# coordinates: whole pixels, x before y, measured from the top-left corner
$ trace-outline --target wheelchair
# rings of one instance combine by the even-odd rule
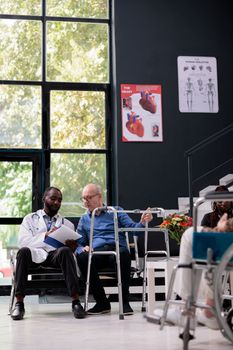
[[[229,341],[233,343],[233,232],[198,232],[197,227],[197,221],[198,207],[206,201],[232,201],[233,197],[233,192],[218,193],[214,192],[208,192],[205,196],[198,199],[194,205],[193,216],[193,224],[194,222],[192,249],[193,247],[193,255],[191,264],[179,264],[174,267],[169,284],[168,292],[163,311],[162,317],[155,321],[160,324],[160,329],[162,330],[166,321],[168,310],[170,304],[176,305],[181,307],[182,322],[180,322],[179,331],[179,336],[183,341],[183,350],[188,350],[189,341],[195,338],[196,324],[196,308],[206,309],[210,309],[215,316],[221,333]],[[175,300],[173,296],[174,294],[174,286],[177,272],[180,269],[190,269],[191,273],[191,294],[184,300]],[[195,291],[197,288],[197,274],[200,274],[200,270],[204,271],[204,277],[213,292],[214,305],[210,306],[198,301]],[[226,308],[226,301],[228,305]]]

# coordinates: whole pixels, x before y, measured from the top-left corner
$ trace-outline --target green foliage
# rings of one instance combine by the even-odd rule
[[[41,0],[1,0],[0,3],[0,13],[4,14],[23,15],[41,15]]]
[[[31,211],[32,191],[32,164],[27,162],[0,162],[0,217],[21,217],[25,215]]]
[[[0,85],[0,123],[1,127],[0,132],[0,147],[19,148],[41,148],[41,87],[37,86]]]
[[[108,18],[108,0],[78,0],[80,1],[74,0],[47,0],[47,15],[52,16],[78,17],[91,18]]]
[[[48,22],[47,29],[47,76],[49,81],[90,82],[101,83],[108,82],[108,26],[104,24],[80,23],[62,22]],[[64,48],[64,42],[65,44],[65,51]]]
[[[0,71],[1,79],[12,80],[29,80],[36,81],[41,80],[41,45],[42,47],[41,38],[41,25],[40,21],[16,20],[0,20]]]
[[[103,92],[87,91],[51,91],[51,144],[52,148],[72,148],[105,149],[105,96]]]
[[[52,154],[51,159],[51,185],[55,186],[61,189],[63,193],[63,203],[61,213],[66,216],[78,216],[83,214],[84,210],[80,199],[82,190],[85,185],[90,182],[99,184],[104,191],[106,187],[106,156],[102,154]]]
[[[46,16],[72,17],[95,18],[99,18],[99,19],[108,17],[108,0],[46,0]],[[4,14],[21,15],[41,15],[41,6],[42,0],[0,0],[0,13]]]
[[[47,21],[47,35],[46,39],[47,65],[47,79],[51,81],[92,82],[100,83],[109,81],[108,72],[108,25],[99,23],[81,23],[58,21]],[[2,79],[38,81],[42,80],[42,23],[38,20],[25,20],[3,19],[0,22],[0,73]],[[100,5],[103,1],[93,2],[93,8],[97,9],[96,3]],[[102,9],[106,9],[106,5],[98,8],[101,14]],[[75,2],[70,0],[69,5],[74,7]],[[60,5],[64,2],[57,1]],[[85,2],[87,6],[90,0]]]
[[[3,249],[9,248],[13,248],[17,247],[18,241],[18,239],[19,225],[1,225],[0,228],[0,242],[2,242],[2,245]]]

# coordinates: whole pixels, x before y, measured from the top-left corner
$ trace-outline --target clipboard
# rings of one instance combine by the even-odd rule
[[[56,248],[62,247],[65,245],[65,241],[68,240],[75,240],[75,241],[82,237],[81,235],[68,227],[62,224],[61,226],[52,232],[45,238],[44,242],[47,244],[52,246]]]

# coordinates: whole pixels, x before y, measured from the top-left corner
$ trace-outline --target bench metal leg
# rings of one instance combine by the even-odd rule
[[[15,289],[14,284],[12,284],[10,296],[9,306],[9,310],[8,314],[11,315],[13,307],[15,296]]]

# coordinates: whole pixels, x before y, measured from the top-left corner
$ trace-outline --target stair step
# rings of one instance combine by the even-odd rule
[[[188,211],[189,209],[189,197],[179,197],[178,200],[178,208],[179,208],[178,212]],[[194,202],[199,198],[195,197],[193,198],[193,202]]]
[[[219,180],[219,184],[222,185],[226,186],[232,183],[233,183],[233,174],[229,174],[223,177]]]
[[[210,185],[206,187],[199,192],[199,196],[202,197],[207,193],[212,191],[216,191],[215,190],[218,185]]]
[[[228,174],[223,177],[219,179],[219,184],[215,185],[210,185],[206,187],[199,191],[199,197],[194,197],[193,200],[193,204],[200,197],[204,197],[208,192],[215,191],[216,187],[220,185],[223,186],[228,186],[228,190],[232,192],[233,192],[233,174]],[[171,210],[165,210],[166,215],[171,214],[177,212],[182,212],[187,213],[189,210],[189,197],[178,197],[178,208],[180,209],[175,210],[169,209]],[[203,203],[198,207],[198,212],[197,225],[200,225],[202,219],[205,214],[212,211],[212,209],[211,202],[207,201]]]

